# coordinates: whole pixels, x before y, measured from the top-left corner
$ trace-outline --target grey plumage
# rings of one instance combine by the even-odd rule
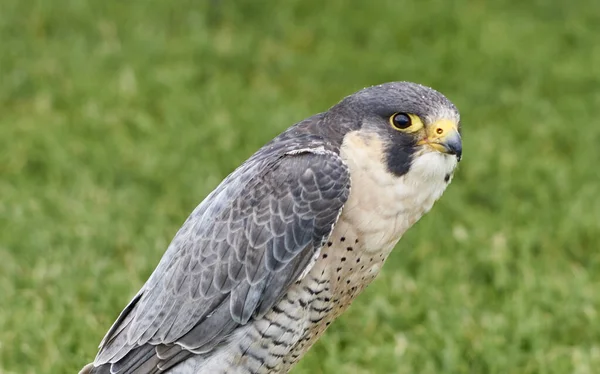
[[[156,373],[165,371],[194,356],[208,358],[240,327],[261,319],[270,312],[302,274],[311,269],[323,246],[330,236],[350,193],[351,177],[347,164],[340,153],[346,134],[362,129],[378,134],[390,144],[401,144],[404,157],[385,159],[400,166],[388,165],[388,169],[399,175],[408,172],[416,146],[416,140],[405,134],[374,125],[390,116],[399,108],[432,120],[440,116],[453,117],[458,123],[458,112],[443,95],[422,86],[406,83],[392,83],[366,89],[346,98],[328,111],[314,116],[293,126],[267,144],[225,179],[193,212],[175,236],[157,267],[146,283],[120,315],[103,340],[93,365],[83,370],[92,373]]]

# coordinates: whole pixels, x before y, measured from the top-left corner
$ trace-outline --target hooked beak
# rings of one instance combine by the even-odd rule
[[[462,140],[456,124],[452,121],[444,119],[436,122],[428,126],[426,130],[426,137],[417,143],[420,145],[427,145],[443,153],[456,155],[459,162],[462,156]]]

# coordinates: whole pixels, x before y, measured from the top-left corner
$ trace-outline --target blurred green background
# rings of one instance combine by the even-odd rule
[[[161,1],[1,0],[0,5],[0,373],[73,373],[94,357],[98,343],[115,318],[152,271],[175,232],[194,207],[229,173],[263,144],[294,122],[325,109],[357,89],[386,81],[411,80],[435,87],[455,102],[462,112],[465,155],[452,185],[430,213],[403,238],[379,277],[294,370],[294,374],[323,373],[600,373],[600,208],[599,189],[600,137],[600,2],[593,0],[565,1],[474,0],[366,1],[318,0],[254,1],[249,0]]]

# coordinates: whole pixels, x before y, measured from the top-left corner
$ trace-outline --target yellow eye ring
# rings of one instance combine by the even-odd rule
[[[411,117],[407,114],[403,113],[396,113],[390,117],[390,122],[393,127],[399,130],[404,130],[408,128],[412,125],[412,121]]]
[[[419,130],[423,127],[423,124],[419,117],[415,115],[399,112],[390,116],[389,121],[391,126],[395,129],[399,131],[406,132],[415,132]]]

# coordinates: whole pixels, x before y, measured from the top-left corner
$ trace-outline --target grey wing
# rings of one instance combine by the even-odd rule
[[[334,152],[306,152],[281,156],[273,161],[260,163],[258,168],[243,168],[234,173],[201,204],[180,229],[155,271],[141,290],[121,314],[103,341],[94,365],[120,373],[143,372],[160,372],[184,360],[192,354],[210,354],[211,350],[237,327],[263,315],[283,296],[287,287],[298,279],[331,232],[349,193],[350,183],[347,167]]]

